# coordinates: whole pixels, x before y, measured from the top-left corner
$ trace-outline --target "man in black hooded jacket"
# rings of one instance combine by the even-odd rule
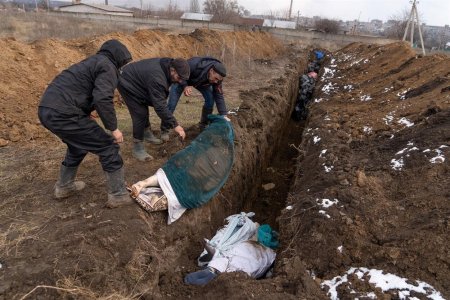
[[[102,167],[106,174],[108,189],[107,207],[116,207],[133,203],[125,187],[123,162],[119,152],[119,143],[123,143],[123,136],[117,125],[117,120],[113,103],[114,91],[118,82],[118,70],[133,59],[126,46],[116,40],[109,40],[103,44],[97,54],[93,55],[61,72],[49,85],[42,96],[38,112],[41,123],[49,130],[60,138],[68,146],[65,157],[61,165],[59,178],[55,186],[55,198],[62,198],[70,196],[86,187],[84,182],[75,180],[78,167],[88,152],[98,155]],[[96,110],[107,130],[111,131],[111,136],[90,117],[92,110]]]
[[[149,113],[149,106],[152,106],[162,123],[166,124],[166,129],[174,129],[182,139],[186,138],[184,130],[178,123],[171,111],[167,108],[166,100],[169,93],[169,86],[173,83],[180,83],[189,78],[189,66],[186,60],[179,58],[175,59],[171,58],[151,58],[131,63],[124,67],[121,73],[118,86],[118,89],[128,108],[132,119],[134,144],[132,153],[135,158],[141,161],[151,160],[153,158],[146,152],[143,141],[147,141],[155,144],[159,142],[153,135],[150,128]]]
[[[223,94],[222,85],[223,78],[226,77],[226,69],[222,62],[212,57],[204,56],[206,57],[193,57],[187,60],[190,68],[190,75],[188,80],[180,84],[173,84],[171,87],[168,102],[168,108],[173,113],[183,92],[187,96],[191,96],[193,86],[202,94],[204,101],[200,122],[200,127],[203,128],[208,124],[207,116],[213,112],[215,102],[218,111],[220,115],[227,115],[227,110]],[[161,136],[163,140],[167,141],[169,137],[166,129],[167,125],[163,123],[161,127],[162,134]]]

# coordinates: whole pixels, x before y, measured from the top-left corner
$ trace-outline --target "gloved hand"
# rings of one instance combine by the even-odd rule
[[[216,272],[211,268],[210,269],[209,267],[202,270],[196,272],[190,273],[185,276],[184,281],[186,284],[195,285],[205,285],[208,283],[217,276]]]

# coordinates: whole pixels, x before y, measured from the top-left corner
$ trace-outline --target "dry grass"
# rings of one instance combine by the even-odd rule
[[[77,299],[86,299],[109,300],[119,300],[138,299],[141,294],[132,294],[124,292],[116,292],[109,294],[100,294],[96,292],[89,288],[84,287],[80,285],[74,280],[70,278],[65,278],[58,281],[56,286],[43,285],[39,285],[35,287],[30,291],[26,294],[21,297],[20,300],[31,299],[35,299],[35,292],[42,289],[59,291],[62,294],[68,294]]]

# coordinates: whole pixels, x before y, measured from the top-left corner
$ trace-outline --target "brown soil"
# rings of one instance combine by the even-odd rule
[[[449,59],[441,56],[418,57],[403,44],[382,46],[354,44],[328,56],[325,67],[336,70],[334,76],[322,73],[306,125],[288,120],[297,95],[298,78],[307,64],[309,51],[287,52],[273,37],[258,33],[224,33],[197,31],[189,35],[170,35],[155,31],[139,31],[132,35],[117,34],[76,41],[48,40],[25,44],[9,39],[0,41],[6,61],[0,64],[0,136],[6,145],[1,150],[0,174],[2,203],[0,207],[0,299],[19,299],[29,292],[29,299],[46,299],[199,298],[326,299],[327,295],[320,285],[321,281],[343,274],[351,267],[377,268],[403,277],[428,282],[448,299],[450,290],[449,253],[449,148],[440,148],[446,161],[434,164],[429,163],[439,147],[450,143]],[[202,208],[189,211],[178,221],[168,227],[165,213],[147,214],[137,206],[111,210],[104,208],[105,190],[102,170],[95,156],[88,156],[80,167],[79,178],[87,182],[88,188],[79,195],[60,202],[52,199],[52,189],[65,147],[37,124],[36,105],[45,86],[60,70],[94,52],[103,41],[113,36],[128,45],[135,59],[163,55],[187,57],[198,54],[222,55],[227,65],[244,66],[242,74],[234,73],[226,80],[228,106],[240,108],[232,120],[236,135],[236,155],[233,170],[227,183],[218,195]],[[257,212],[256,221],[268,223],[281,231],[281,243],[272,279],[253,280],[240,273],[222,275],[204,288],[185,286],[182,281],[183,275],[197,269],[195,262],[204,237],[211,237],[226,216],[244,210]],[[131,157],[131,145],[127,141],[122,148],[128,182],[134,182],[150,175],[183,145],[175,140],[162,145],[150,147],[155,160],[144,164],[135,162]],[[405,148],[403,169],[393,170],[390,160],[402,158],[397,152]],[[316,199],[338,199],[340,204],[324,209],[319,207]],[[198,134],[194,126],[187,129],[188,142]],[[375,290],[379,298],[390,299],[397,296]],[[410,127],[398,122],[404,117],[415,124]],[[275,183],[274,189],[265,190],[261,185]],[[341,291],[342,299],[357,297]],[[126,109],[118,108],[119,115],[126,115]],[[131,134],[129,128],[123,131],[127,137]],[[330,82],[335,88],[327,93]],[[334,168],[325,173],[324,166]],[[325,210],[328,218],[318,210]]]

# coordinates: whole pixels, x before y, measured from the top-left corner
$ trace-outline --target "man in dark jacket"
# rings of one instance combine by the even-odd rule
[[[205,101],[202,110],[200,122],[200,127],[203,128],[208,124],[207,116],[213,112],[215,102],[220,115],[227,115],[227,111],[222,89],[222,81],[225,76],[226,78],[226,67],[218,60],[211,57],[193,57],[187,60],[191,71],[190,74],[189,79],[181,84],[173,84],[171,87],[168,102],[168,108],[173,114],[183,91],[186,96],[191,96],[193,87],[197,89],[202,95]],[[167,141],[169,138],[167,130],[165,128],[167,124],[162,124],[162,139]]]
[[[74,194],[86,187],[84,182],[75,180],[78,167],[88,152],[98,155],[103,169],[106,175],[108,188],[107,207],[116,207],[133,203],[125,187],[123,162],[119,152],[119,143],[123,143],[123,136],[117,125],[117,120],[113,103],[114,91],[118,82],[118,70],[132,59],[130,52],[123,44],[116,40],[109,40],[103,44],[97,54],[93,55],[61,72],[48,86],[41,99],[38,112],[41,123],[49,130],[60,138],[68,146],[64,161],[61,163],[59,178],[55,186],[55,198],[64,198]],[[92,110],[96,110],[107,130],[111,131],[111,136],[90,117]]]
[[[180,126],[170,110],[167,107],[166,100],[169,93],[169,88],[172,83],[180,83],[189,78],[189,66],[185,59],[159,58],[153,58],[151,59],[146,59],[129,64],[122,69],[119,81],[118,89],[124,100],[129,110],[132,120],[134,144],[132,153],[134,157],[141,161],[151,160],[152,158],[146,151],[143,143],[144,139],[150,142],[157,143],[150,129],[149,112],[148,106],[152,106],[162,123],[166,124],[167,129],[174,129],[183,140],[185,137],[184,129]]]

